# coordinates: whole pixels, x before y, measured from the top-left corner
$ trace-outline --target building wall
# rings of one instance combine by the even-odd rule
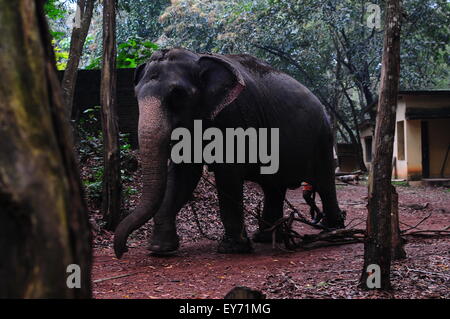
[[[368,170],[370,170],[371,162],[367,160],[366,145],[365,140],[368,136],[372,138],[372,158],[375,150],[374,145],[374,128],[371,126],[367,126],[363,129],[361,129],[360,133],[361,143],[363,151],[363,157],[365,165]]]
[[[448,95],[435,95],[400,95],[397,106],[395,132],[393,155],[395,159],[395,165],[393,169],[393,178],[412,180],[418,180],[422,179],[422,137],[421,126],[422,120],[418,119],[412,120],[408,120],[406,117],[407,110],[413,108],[437,108],[450,107],[450,99]],[[450,119],[433,119],[426,120],[429,124],[429,136],[430,178],[440,177],[440,172],[450,141]],[[374,135],[373,128],[365,127],[360,133],[363,145],[365,137]],[[399,147],[402,140],[398,132],[399,128],[403,128],[404,140],[404,159],[401,159]],[[444,171],[444,177],[450,178],[450,153]],[[366,149],[363,147],[364,159],[368,169],[371,163],[366,161]],[[373,144],[372,146],[373,153],[375,150]],[[403,120],[403,125],[399,124]]]
[[[405,131],[406,149],[406,156],[407,174],[406,178],[409,180],[420,180],[422,177],[422,154],[421,131],[421,120],[406,120],[405,125],[406,133]]]
[[[404,99],[400,98],[399,97],[396,115],[395,136],[394,141],[393,152],[393,156],[395,159],[395,165],[393,168],[393,177],[400,179],[408,179],[408,167],[407,163],[408,157],[408,153],[406,149],[406,146],[408,142],[406,131],[407,124],[405,120],[405,116],[406,104]],[[405,139],[405,156],[403,160],[399,159],[398,153],[398,149],[399,145],[398,138],[399,134],[398,129],[399,125],[397,124],[401,121],[404,121],[404,132],[403,132]]]
[[[410,95],[406,96],[403,96],[408,108],[418,108],[416,107],[424,108],[422,107],[429,108],[435,108],[446,107],[450,106],[449,101],[449,96],[441,95]]]
[[[450,119],[437,119],[433,120],[429,120],[429,146],[430,168],[430,178],[436,178],[441,177],[440,173],[445,157],[448,148],[450,143]],[[450,153],[444,170],[444,177],[450,178]]]
[[[409,180],[419,180],[423,178],[422,155],[422,133],[421,124],[423,120],[406,120],[405,113],[406,109],[423,108],[427,108],[431,109],[435,108],[450,107],[450,101],[448,96],[436,95],[411,95],[409,96],[403,96],[398,106],[397,111],[400,115],[397,120],[405,119],[405,140],[406,154],[405,162],[399,161],[398,169],[401,173],[401,178],[405,178]],[[450,142],[450,119],[435,119],[431,120],[424,120],[428,122],[430,170],[430,177],[439,177],[440,171],[448,145]],[[450,168],[446,168],[447,177],[450,173]],[[395,141],[398,141],[397,131]],[[395,154],[397,146],[393,149]],[[445,165],[450,167],[450,164]]]
[[[337,150],[336,150],[339,162],[339,172],[352,172],[358,170],[359,167],[357,146],[353,144],[339,143],[337,145]]]
[[[450,140],[450,119],[433,119],[424,121],[428,121],[430,173],[430,178],[439,177],[441,168]],[[407,159],[407,180],[420,180],[422,177],[422,139],[421,124],[422,120],[406,120]],[[407,109],[422,108],[427,108],[431,109],[435,108],[450,107],[450,100],[449,96],[441,95],[415,95],[411,96],[405,96],[404,99]],[[450,176],[450,164],[446,164],[445,176]]]

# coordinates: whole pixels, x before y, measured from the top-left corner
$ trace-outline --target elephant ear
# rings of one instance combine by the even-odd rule
[[[146,63],[140,65],[135,69],[134,76],[134,85],[136,86],[139,82],[144,74],[145,66],[146,68]]]
[[[202,55],[198,61],[200,68],[200,78],[203,87],[204,105],[208,107],[207,113],[210,119],[214,119],[225,107],[235,101],[246,85],[240,71],[234,66],[232,61],[222,56],[216,55]]]

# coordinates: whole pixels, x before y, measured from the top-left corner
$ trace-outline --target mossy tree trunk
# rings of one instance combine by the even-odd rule
[[[116,0],[104,0],[103,5],[103,57],[101,81],[102,128],[104,148],[104,170],[102,200],[102,210],[104,218],[106,222],[106,229],[114,230],[120,221],[121,195],[120,154],[118,123],[116,92],[116,21]]]
[[[90,274],[91,270],[91,237],[86,206],[84,201],[61,89],[56,72],[55,61],[48,28],[43,9],[44,0],[0,0],[0,184],[0,298],[86,298],[91,296]],[[67,266],[76,263],[81,269],[81,288],[67,288]]]
[[[385,29],[380,88],[380,92],[377,111],[375,137],[375,152],[370,173],[368,195],[369,199],[368,204],[367,233],[364,249],[364,265],[360,283],[361,287],[367,287],[367,280],[369,276],[367,270],[369,265],[378,265],[380,269],[380,289],[386,290],[391,288],[390,275],[392,240],[392,226],[391,215],[393,194],[391,181],[392,175],[392,163],[396,113],[400,66],[400,41],[401,13],[400,0],[387,0],[386,5]]]

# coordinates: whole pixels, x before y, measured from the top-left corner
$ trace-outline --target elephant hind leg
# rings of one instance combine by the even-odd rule
[[[318,192],[321,198],[323,206],[324,217],[323,218],[321,224],[326,227],[332,229],[344,228],[344,221],[343,212],[339,208],[337,204],[336,193],[331,189],[327,189],[327,187],[321,187]]]
[[[259,223],[259,230],[255,233],[253,237],[253,241],[263,243],[268,243],[272,242],[272,232],[266,230],[273,226],[279,219],[283,217],[283,206],[286,193],[286,188],[268,187],[263,187],[264,195],[264,205],[262,217]],[[275,240],[280,241],[281,239],[278,235]]]
[[[338,205],[335,183],[335,174],[334,172],[335,168],[332,145],[329,147],[324,149],[319,158],[323,158],[323,165],[316,170],[316,183],[315,188],[319,194],[322,202],[324,216],[322,221],[322,225],[329,228],[344,228],[344,216]]]
[[[247,253],[252,252],[253,248],[247,234],[244,223],[243,206],[243,181],[238,172],[232,170],[220,169],[215,169],[215,176],[218,193],[221,219],[224,227],[225,233],[223,238],[219,244],[218,251],[220,253]]]

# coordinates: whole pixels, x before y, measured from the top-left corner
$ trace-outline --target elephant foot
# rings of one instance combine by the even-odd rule
[[[174,252],[178,250],[179,246],[179,239],[177,235],[165,236],[157,236],[156,233],[155,233],[150,244],[148,248],[152,255],[163,255],[161,256],[170,255],[174,253]]]
[[[273,239],[273,235],[271,231],[263,231],[259,230],[252,236],[252,240],[257,243],[272,243]],[[282,242],[282,239],[279,233],[277,231],[276,236],[275,240],[278,243]]]
[[[319,224],[331,230],[346,228],[344,223],[346,216],[346,212],[344,211],[340,211],[338,215],[334,218],[329,218],[329,217],[325,215],[322,220],[323,221]]]
[[[218,248],[218,252],[220,253],[229,254],[241,254],[250,253],[254,250],[253,249],[250,239],[246,237],[242,238],[233,238],[228,236],[224,236],[224,237],[219,244]]]
[[[318,224],[323,218],[324,216],[321,212],[320,214],[316,213],[312,220],[313,225],[314,224]]]

